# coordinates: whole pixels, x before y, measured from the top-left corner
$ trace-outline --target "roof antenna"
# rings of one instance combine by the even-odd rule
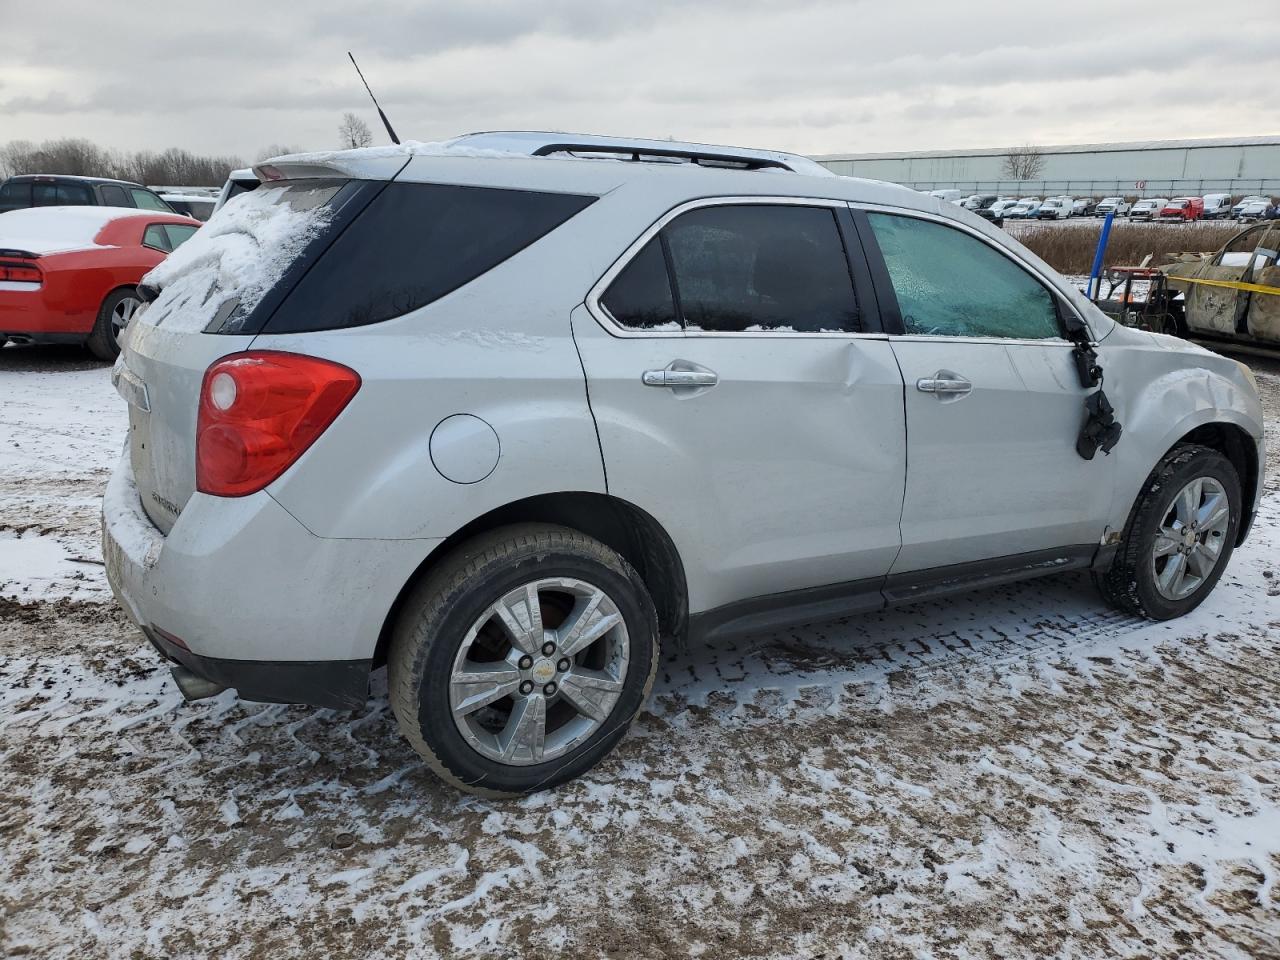
[[[378,103],[353,56],[349,51],[348,55],[360,78],[371,98],[389,136],[392,142],[397,145],[400,145],[400,141],[393,129],[386,115]]]

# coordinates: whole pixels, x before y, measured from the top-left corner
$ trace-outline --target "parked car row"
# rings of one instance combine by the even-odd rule
[[[1280,213],[1270,198],[1258,195],[1248,196],[1233,204],[1231,194],[1209,194],[1202,197],[1147,198],[1131,202],[1121,195],[1100,199],[1062,195],[1047,198],[999,196],[994,194],[976,194],[961,198],[959,190],[932,190],[929,195],[964,207],[998,224],[1005,219],[1064,219],[1080,216],[1105,216],[1110,213],[1136,221],[1185,222],[1200,220],[1235,219],[1243,222],[1262,219],[1275,219]]]

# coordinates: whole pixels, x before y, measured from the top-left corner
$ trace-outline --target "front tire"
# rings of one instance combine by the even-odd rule
[[[1132,510],[1118,552],[1110,569],[1103,573],[1094,572],[1094,580],[1104,597],[1116,607],[1153,620],[1169,620],[1191,612],[1208,596],[1220,578],[1232,554],[1242,514],[1242,494],[1239,476],[1230,461],[1217,451],[1194,443],[1176,446],[1150,475]]]
[[[597,764],[620,741],[651,690],[659,657],[657,616],[652,599],[636,571],[610,547],[567,527],[526,523],[496,530],[462,544],[413,589],[395,626],[388,659],[389,698],[402,732],[439,777],[465,791],[487,797],[513,796],[546,789],[579,776]]]
[[[85,343],[90,352],[100,359],[109,361],[114,360],[120,351],[120,340],[135,312],[142,302],[134,288],[123,288],[114,291],[106,298],[101,306],[93,328]]]

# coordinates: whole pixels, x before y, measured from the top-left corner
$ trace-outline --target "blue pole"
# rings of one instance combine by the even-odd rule
[[[1114,209],[1106,214],[1094,260],[1092,266],[1086,295],[1092,300],[1095,296],[1095,286],[1100,291],[1099,279],[1114,217]]]

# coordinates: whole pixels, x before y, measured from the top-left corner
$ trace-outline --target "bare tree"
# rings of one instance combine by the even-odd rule
[[[278,143],[276,144],[270,144],[259,149],[258,154],[258,162],[275,157],[304,152],[301,147]]]
[[[370,146],[373,140],[372,133],[365,122],[352,112],[346,112],[343,117],[339,129],[341,148],[346,149],[361,148]]]
[[[224,182],[230,170],[243,165],[239,157],[198,155],[178,148],[170,148],[159,153],[150,151],[124,152],[107,150],[85,139],[66,138],[37,144],[29,141],[12,141],[0,147],[0,172],[7,174],[56,174],[107,177],[156,185],[177,186],[217,186]]]
[[[1036,179],[1042,172],[1046,162],[1046,158],[1040,148],[1029,145],[1011,148],[1004,159],[1002,167],[1002,176],[1008,178],[1021,181]]]

